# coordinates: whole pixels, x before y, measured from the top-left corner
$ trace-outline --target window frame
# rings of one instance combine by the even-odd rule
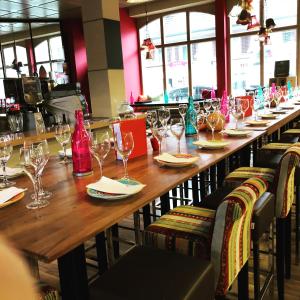
[[[192,44],[196,44],[208,42],[212,41],[216,43],[216,23],[215,26],[215,33],[214,37],[210,37],[197,39],[191,39],[190,16],[191,13],[201,13],[210,14],[214,16],[216,15],[209,11],[202,11],[195,9],[191,10],[187,10],[183,11],[182,10],[170,12],[153,17],[148,23],[150,23],[158,19],[160,20],[160,26],[161,44],[155,45],[156,49],[161,49],[162,55],[162,61],[163,83],[163,92],[167,90],[166,65],[167,59],[165,54],[168,48],[186,45],[187,47],[188,76],[188,94],[189,96],[193,95],[192,74],[192,61],[191,50]],[[165,16],[175,14],[184,12],[186,17],[186,21],[187,37],[186,41],[167,43],[165,43],[164,38],[164,30],[163,19]],[[141,56],[143,53],[140,48],[139,55],[139,59],[141,79],[142,92],[144,95],[143,76],[143,70]],[[146,25],[146,17],[143,23],[137,28],[138,32],[138,40],[139,46],[141,42],[140,29]],[[216,71],[216,77],[217,77],[217,69]],[[217,78],[215,79],[217,84]]]
[[[272,42],[272,33],[276,33],[281,32],[292,30],[296,30],[296,72],[297,82],[299,82],[298,77],[299,79],[300,73],[299,67],[300,57],[299,59],[300,51],[300,46],[299,42],[300,32],[300,3],[298,3],[297,8],[297,22],[295,25],[291,25],[276,27],[272,29],[271,38]],[[260,86],[268,86],[268,82],[264,83],[265,69],[264,49],[265,45],[261,42],[257,41],[257,43],[260,43],[260,70],[259,74],[260,78],[259,77]],[[231,46],[232,38],[241,37],[249,35],[258,34],[258,30],[235,33],[230,33],[229,38],[229,42]],[[260,18],[262,25],[265,21],[264,9],[265,7],[265,0],[259,0],[260,10]],[[232,94],[233,91],[232,80],[232,71],[231,67],[232,63],[232,57],[230,51],[230,65],[229,90]],[[230,20],[227,25],[230,27]]]

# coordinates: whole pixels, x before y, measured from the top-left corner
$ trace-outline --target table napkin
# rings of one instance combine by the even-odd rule
[[[185,158],[183,157],[176,157],[168,153],[164,153],[158,156],[154,157],[154,159],[170,163],[194,163],[200,158],[198,157]]]
[[[6,167],[6,173],[8,177],[17,175],[22,173],[24,171],[20,168],[14,168]],[[3,176],[3,170],[1,167],[0,172],[0,176]]]
[[[8,201],[19,194],[25,191],[25,189],[18,188],[14,187],[10,187],[0,191],[0,204],[4,203]]]
[[[69,148],[67,150],[66,148],[66,153],[67,157],[72,157],[72,150],[73,149]],[[59,152],[58,150],[59,156],[64,157],[64,151],[63,150],[59,150]]]
[[[94,183],[87,185],[87,188],[102,192],[114,194],[124,194],[129,195],[134,194],[138,192],[144,188],[145,186],[144,184],[132,185],[128,185],[124,184],[112,179],[102,176],[102,178],[98,181]]]

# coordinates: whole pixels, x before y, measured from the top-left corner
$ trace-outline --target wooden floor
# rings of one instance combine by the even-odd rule
[[[293,231],[292,260],[292,278],[285,281],[285,290],[286,300],[300,300],[300,265],[296,265],[295,260],[295,246],[294,233]],[[41,279],[46,281],[51,284],[59,288],[57,264],[55,263],[48,264],[40,263],[39,265],[40,269],[40,273]],[[272,283],[265,296],[264,300],[277,300],[276,281],[276,277]],[[134,232],[129,230],[119,229],[119,235],[122,240],[125,239],[130,241],[134,244]],[[87,268],[89,277],[93,276],[97,274],[97,269],[89,265],[94,264],[96,267],[96,263],[93,260],[87,259],[88,264]],[[262,269],[267,269],[270,256],[262,254],[260,258]],[[229,300],[237,299],[236,287],[236,283],[234,283],[227,297]],[[252,263],[250,259],[250,270],[249,274],[250,288],[250,299],[253,299],[253,274],[251,271],[251,265]],[[132,246],[120,241],[120,251],[121,255]],[[133,222],[132,218],[126,218],[120,225],[132,227]],[[266,250],[267,248],[266,237],[261,243],[261,249]],[[92,250],[88,252],[88,256],[95,256],[95,252]],[[90,246],[93,242],[93,239],[86,244],[86,246]],[[262,275],[261,279],[263,283],[264,278]]]

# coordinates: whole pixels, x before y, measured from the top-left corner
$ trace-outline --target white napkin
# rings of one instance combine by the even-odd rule
[[[129,195],[134,194],[138,192],[144,188],[145,186],[144,184],[132,185],[128,185],[124,184],[112,179],[102,176],[102,178],[98,181],[94,183],[87,185],[87,188],[102,192],[114,194],[124,194]]]
[[[158,156],[154,157],[154,159],[166,162],[173,163],[194,163],[200,158],[196,157],[186,158],[180,157],[176,157],[168,153],[164,153]]]
[[[72,150],[73,149],[69,148],[67,150],[66,148],[66,153],[67,157],[72,157]],[[58,150],[59,156],[64,157],[64,151],[63,150],[59,150],[59,152]]]
[[[4,203],[11,199],[17,195],[25,191],[25,189],[18,188],[14,187],[10,187],[6,189],[0,191],[0,204]]]
[[[8,177],[17,175],[22,173],[24,171],[20,168],[14,168],[6,167],[6,173]],[[3,170],[1,167],[0,172],[0,176],[3,176]]]

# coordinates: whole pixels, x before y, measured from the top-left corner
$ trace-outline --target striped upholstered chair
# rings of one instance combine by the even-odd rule
[[[300,147],[296,145],[288,148],[281,157],[279,164],[276,170],[275,169],[254,167],[243,168],[239,168],[227,175],[225,179],[225,184],[232,184],[237,185],[246,180],[254,174],[258,174],[264,178],[270,183],[276,199],[275,209],[276,223],[276,261],[278,294],[279,300],[284,299],[284,273],[286,278],[290,278],[291,274],[291,208],[294,201],[295,193],[295,172],[300,162]]]
[[[254,204],[260,196],[266,192],[267,188],[267,182],[260,178],[251,178],[235,189],[230,194],[225,197],[223,202],[214,210],[197,207],[187,206],[180,206],[175,208],[164,215],[160,219],[148,226],[144,232],[144,241],[145,245],[177,252],[202,258],[210,259],[214,267],[215,277],[216,297],[222,299],[237,276],[243,274],[247,283],[247,271],[248,260],[250,253],[250,227],[252,212]],[[248,299],[248,286],[244,284],[244,290],[239,289],[239,294],[244,293],[242,299]]]

